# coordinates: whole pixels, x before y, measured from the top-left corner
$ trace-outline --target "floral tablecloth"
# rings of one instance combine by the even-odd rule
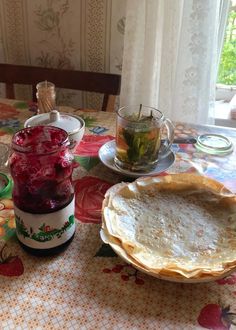
[[[75,151],[75,157],[79,165],[73,175],[76,194],[76,213],[77,223],[75,238],[65,252],[54,257],[38,258],[27,254],[20,247],[15,236],[13,204],[9,197],[0,199],[0,329],[135,329],[219,329],[233,329],[236,322],[236,273],[224,279],[208,283],[188,284],[168,282],[151,277],[136,270],[124,262],[106,245],[101,240],[99,234],[101,218],[101,205],[105,191],[114,183],[129,180],[103,166],[98,159],[98,150],[100,146],[114,137],[115,131],[115,114],[99,112],[81,112],[63,106],[62,111],[75,113],[83,117],[86,123],[86,132],[83,140]],[[167,173],[194,172],[212,177],[222,182],[235,193],[236,191],[236,173],[235,169],[236,155],[235,151],[228,156],[220,157],[209,155],[199,151],[192,145],[172,145],[176,158],[175,163],[168,169]],[[35,105],[31,103],[0,99],[0,142],[9,144],[13,133],[23,127],[24,120],[33,115],[35,110]],[[176,136],[182,137],[210,132],[223,134],[236,143],[236,130],[219,128],[188,125],[176,123]]]

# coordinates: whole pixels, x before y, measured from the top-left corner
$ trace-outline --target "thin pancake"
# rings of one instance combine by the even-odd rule
[[[236,262],[236,196],[231,193],[220,183],[202,176],[185,174],[183,175],[172,175],[164,177],[139,179],[130,184],[122,184],[122,186],[112,187],[112,191],[108,191],[103,205],[103,223],[109,237],[114,237],[127,254],[146,269],[156,273],[178,274],[187,277],[216,276],[235,268]]]

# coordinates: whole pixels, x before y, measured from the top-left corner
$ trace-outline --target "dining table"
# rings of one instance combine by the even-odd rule
[[[54,256],[42,257],[33,256],[22,249],[16,237],[13,205],[11,191],[5,196],[0,196],[0,329],[77,329],[81,330],[98,329],[148,329],[175,330],[212,329],[222,330],[236,328],[236,272],[224,278],[207,282],[191,283],[168,281],[154,277],[140,271],[120,258],[109,245],[104,243],[100,237],[102,208],[102,204],[106,191],[112,186],[121,182],[130,182],[136,179],[104,165],[98,155],[99,149],[106,143],[115,139],[116,121],[116,113],[78,109],[67,106],[59,106],[58,111],[80,116],[85,121],[86,127],[83,139],[73,152],[76,165],[73,174],[73,183],[75,191],[75,207],[76,229],[74,239],[64,252]],[[206,153],[192,144],[174,143],[171,148],[174,155],[174,162],[161,171],[158,175],[181,173],[190,173],[207,176],[220,182],[236,194],[236,148],[229,154],[219,155]],[[36,114],[37,104],[32,102],[0,98],[0,143],[10,146],[13,134],[23,128],[26,120]],[[236,146],[236,129],[231,128],[175,122],[175,138],[197,137],[203,134],[219,134],[228,138]],[[4,173],[11,179],[8,168],[1,163],[0,172]]]

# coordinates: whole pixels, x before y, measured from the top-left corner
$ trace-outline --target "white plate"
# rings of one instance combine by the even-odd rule
[[[171,150],[159,160],[155,169],[149,172],[132,172],[124,169],[120,169],[116,166],[114,162],[115,152],[115,139],[104,144],[99,150],[98,154],[100,159],[103,164],[112,170],[121,174],[131,177],[137,178],[143,176],[153,176],[161,173],[166,170],[173,164],[175,160],[175,156],[173,152]]]
[[[101,229],[100,232],[100,236],[102,240],[105,244],[109,244],[110,246],[116,254],[126,262],[131,265],[138,270],[149,275],[157,278],[163,280],[180,283],[203,283],[215,281],[226,277],[229,276],[234,272],[235,272],[235,268],[219,276],[212,276],[201,278],[189,278],[169,276],[160,275],[160,274],[149,271],[140,266],[132,261],[132,260],[127,254],[123,248],[115,244],[112,244],[103,229]]]

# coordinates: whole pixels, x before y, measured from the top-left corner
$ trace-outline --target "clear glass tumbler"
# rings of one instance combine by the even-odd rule
[[[41,81],[43,82],[39,82],[36,86],[37,92],[36,94],[38,106],[38,113],[45,113],[50,112],[50,111],[55,109],[56,103],[56,95],[55,86],[53,83],[46,81]]]

